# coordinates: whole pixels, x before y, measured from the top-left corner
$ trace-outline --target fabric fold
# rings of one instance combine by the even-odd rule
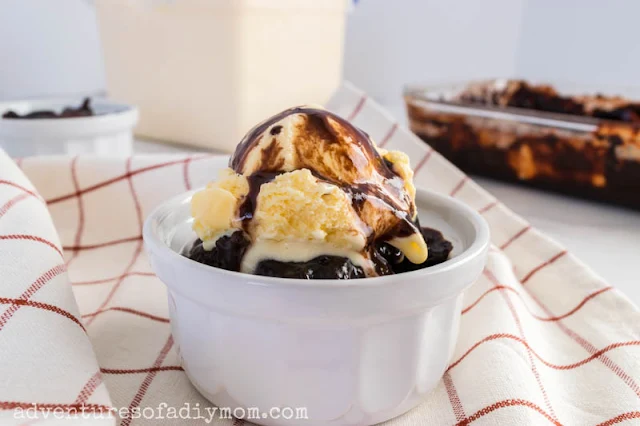
[[[5,153],[0,152],[0,424],[27,424],[37,416],[42,419],[46,413],[52,422],[83,413],[92,419],[91,424],[115,424],[115,419],[110,412],[112,405],[89,338],[69,282],[66,264],[58,237],[44,200],[35,190],[27,178]]]
[[[141,224],[152,208],[173,195],[207,184],[226,164],[227,158],[204,154],[162,156],[152,155],[127,158],[81,157],[24,158],[22,167],[41,195],[41,199],[6,157],[0,158],[0,178],[20,186],[0,184],[0,206],[0,231],[0,259],[2,283],[0,313],[0,379],[0,402],[0,415],[4,419],[12,416],[8,402],[38,402],[70,405],[77,400],[119,408],[119,424],[203,424],[193,407],[211,407],[190,384],[181,367],[180,354],[171,337],[165,288],[150,269],[142,249]],[[493,244],[485,273],[465,294],[459,339],[451,363],[438,387],[426,397],[426,403],[388,424],[403,425],[531,424],[596,425],[640,418],[640,315],[636,307],[562,247],[529,225],[402,126],[365,94],[346,83],[327,106],[367,131],[381,147],[406,151],[414,168],[416,185],[450,195],[478,210],[490,224]],[[189,417],[167,418],[167,407],[182,409],[189,403]],[[217,414],[210,424],[229,425],[243,423]],[[106,384],[100,384],[88,333]],[[46,201],[62,244],[50,223],[42,200]],[[70,280],[80,311],[75,306],[66,280]],[[157,417],[149,419],[140,414],[146,408]],[[58,354],[64,354],[65,363],[55,364]],[[68,274],[59,252],[63,248]]]

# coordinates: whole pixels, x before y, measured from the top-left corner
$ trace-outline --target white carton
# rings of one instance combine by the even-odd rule
[[[97,0],[99,24],[105,60],[108,92],[111,97],[138,105],[141,118],[135,134],[144,137],[228,152],[233,150],[243,134],[259,121],[283,109],[299,104],[324,103],[341,82],[344,30],[348,1],[342,0]]]

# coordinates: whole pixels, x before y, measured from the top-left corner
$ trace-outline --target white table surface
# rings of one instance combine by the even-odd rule
[[[611,284],[623,291],[636,305],[640,306],[640,279],[635,270],[636,266],[640,266],[640,212],[567,197],[484,178],[474,177],[477,182],[492,193],[505,204],[536,227],[559,242]]]
[[[623,291],[636,305],[640,306],[640,277],[635,270],[636,266],[640,267],[640,213],[626,209],[580,200],[484,178],[474,177],[476,181],[493,194],[502,202],[527,220],[534,226],[547,234],[563,245],[612,285]],[[184,151],[188,148],[138,140],[134,144],[134,152],[160,153]]]

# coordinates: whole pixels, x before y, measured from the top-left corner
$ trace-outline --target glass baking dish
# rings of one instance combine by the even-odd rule
[[[404,94],[410,129],[427,143],[466,172],[524,184],[571,195],[640,209],[640,119],[631,122],[539,110],[495,104],[489,105],[467,100],[462,95],[471,83],[463,83],[424,87],[407,87]],[[619,97],[596,95],[589,98],[603,105],[619,104],[623,101],[632,103]],[[582,99],[577,94],[594,93],[594,91],[575,89],[558,94]],[[504,85],[504,80],[492,80],[485,82],[471,82],[475,85]]]

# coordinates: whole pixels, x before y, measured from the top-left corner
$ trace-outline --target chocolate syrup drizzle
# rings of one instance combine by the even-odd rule
[[[375,148],[368,135],[343,118],[323,109],[307,107],[295,107],[282,112],[261,123],[252,129],[239,144],[228,165],[237,173],[243,172],[249,154],[254,146],[259,143],[269,127],[291,115],[304,113],[311,122],[310,126],[323,134],[323,139],[330,143],[339,143],[344,139],[355,145],[365,153],[368,160],[373,162],[373,167],[383,178],[384,191],[378,185],[367,182],[348,183],[336,177],[321,174],[316,170],[310,170],[317,178],[340,187],[351,196],[353,206],[357,213],[361,212],[366,200],[376,198],[396,213],[405,217],[395,226],[391,235],[387,232],[389,238],[396,236],[407,236],[420,231],[411,220],[415,211],[404,212],[397,201],[406,196],[401,189],[387,182],[398,177],[392,168],[392,164],[382,158]],[[256,206],[256,199],[261,185],[272,180],[279,174],[287,171],[281,169],[284,164],[269,164],[280,150],[274,140],[261,154],[261,161],[266,168],[247,177],[250,189],[246,199],[241,205],[239,214],[243,221],[251,220]],[[328,120],[336,121],[346,133],[346,135],[339,134]],[[282,126],[278,125],[269,130],[271,135],[278,135],[282,130]],[[342,165],[356,167],[353,161],[347,161]]]
[[[253,146],[270,126],[278,122],[291,115],[299,114],[303,114],[312,119],[316,119],[319,124],[329,133],[333,136],[336,143],[340,140],[340,136],[334,129],[328,121],[330,119],[340,124],[344,129],[348,131],[350,139],[369,154],[369,158],[376,159],[378,163],[383,163],[382,159],[374,148],[368,135],[341,117],[326,110],[310,107],[295,107],[284,111],[268,119],[251,129],[239,144],[229,162],[229,167],[239,173],[242,171],[247,157]],[[277,135],[282,130],[282,126],[276,126],[272,129],[273,135]],[[393,177],[393,173],[387,168],[385,177],[389,178]]]
[[[96,115],[91,105],[91,99],[87,97],[83,101],[81,105],[77,107],[65,107],[63,111],[59,113],[52,110],[37,110],[27,113],[21,115],[12,110],[6,111],[1,117],[5,119],[51,119],[70,118],[91,116]]]
[[[388,182],[399,178],[393,170],[393,165],[379,155],[368,135],[344,119],[326,110],[309,107],[296,107],[284,111],[272,117],[253,128],[239,144],[229,162],[229,167],[239,174],[243,173],[249,153],[261,140],[269,127],[291,115],[304,114],[310,122],[306,123],[323,136],[323,140],[329,143],[339,144],[345,139],[350,145],[354,145],[364,152],[368,161],[373,163],[373,168],[382,178],[382,189],[380,185],[368,182],[346,182],[338,177],[320,173],[309,166],[314,176],[320,180],[336,185],[351,196],[353,209],[360,215],[367,200],[377,199],[397,216],[401,218],[393,228],[386,230],[383,236],[370,235],[370,245],[374,239],[385,241],[395,237],[404,237],[414,234],[420,234],[419,227],[412,221],[415,214],[414,206],[409,202],[403,189]],[[286,172],[283,162],[272,164],[273,160],[278,154],[280,149],[275,140],[261,151],[262,170],[247,176],[249,192],[239,209],[239,216],[246,230],[255,211],[257,197],[262,184],[272,181],[278,175]],[[347,159],[341,165],[347,167],[358,167],[345,149]],[[270,135],[278,135],[282,130],[282,125],[277,125],[270,129]],[[339,134],[329,121],[337,122],[346,134]],[[403,199],[411,209],[407,212],[400,204]]]
[[[258,195],[262,184],[270,182],[277,176],[284,172],[258,172],[246,177],[249,184],[249,190],[244,200],[240,205],[238,214],[239,218],[242,222],[243,227],[246,231],[248,225],[253,217],[256,208]]]

